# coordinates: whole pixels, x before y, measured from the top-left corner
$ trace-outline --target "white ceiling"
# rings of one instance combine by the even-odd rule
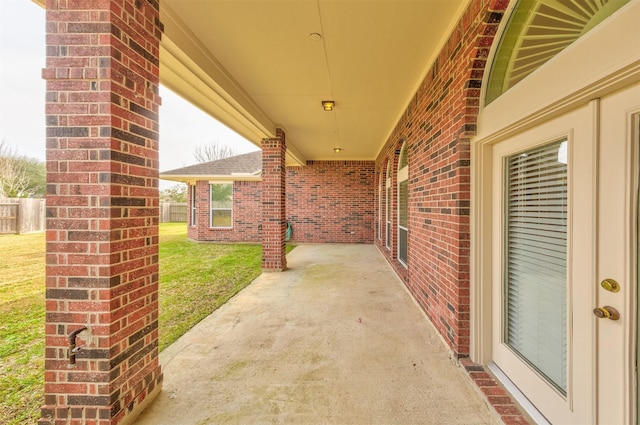
[[[286,131],[289,164],[302,163],[307,160],[328,160],[375,159],[469,0],[161,0],[161,20],[165,26],[161,52],[161,82],[174,91],[256,144],[263,138],[274,136],[277,126]],[[333,112],[323,112],[321,100],[334,100],[337,106]],[[343,148],[340,154],[333,153],[334,146]]]

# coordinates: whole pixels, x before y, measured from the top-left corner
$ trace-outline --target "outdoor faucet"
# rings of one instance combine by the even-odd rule
[[[76,354],[80,349],[80,347],[76,347],[76,338],[79,333],[87,329],[84,325],[83,327],[73,331],[68,335],[69,347],[69,364],[76,364]]]

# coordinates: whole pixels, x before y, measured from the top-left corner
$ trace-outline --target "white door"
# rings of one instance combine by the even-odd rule
[[[640,110],[640,85],[595,100],[495,145],[493,149],[492,201],[494,238],[492,245],[493,270],[492,311],[492,356],[494,362],[549,422],[555,424],[630,424],[634,409],[635,344],[633,319],[635,312],[636,252],[637,132],[633,125]],[[612,306],[621,314],[618,320],[596,317],[593,308]],[[619,292],[612,292],[600,285],[606,279],[613,279],[621,285]]]
[[[639,177],[638,161],[640,138],[640,83],[634,86],[603,97],[600,106],[600,130],[598,194],[598,270],[596,282],[597,307],[611,306],[620,312],[620,320],[596,319],[597,344],[598,350],[597,374],[598,382],[596,394],[598,405],[598,424],[625,424],[633,422],[635,407],[635,371],[637,295],[637,263],[638,181]],[[601,283],[604,279],[613,279],[620,285],[618,293],[605,289]]]

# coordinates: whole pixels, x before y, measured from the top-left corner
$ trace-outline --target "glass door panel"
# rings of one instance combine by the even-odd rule
[[[596,125],[598,102],[595,101],[502,140],[492,146],[492,230],[492,257],[493,283],[492,294],[493,324],[492,357],[496,367],[501,370],[543,417],[551,423],[574,424],[594,423],[593,397],[595,386],[594,317],[592,311],[594,305],[595,249],[595,216]]]
[[[565,139],[509,156],[505,161],[505,246],[504,295],[505,307],[504,342],[564,395],[566,395],[567,335],[567,195],[568,189],[566,156],[567,140]]]

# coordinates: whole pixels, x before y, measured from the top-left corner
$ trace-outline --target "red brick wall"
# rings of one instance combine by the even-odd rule
[[[47,194],[45,398],[40,425],[117,424],[153,391],[158,389],[162,378],[157,356],[158,324],[158,178],[159,42],[162,30],[157,2],[128,0],[89,2],[47,1],[47,61],[43,76],[46,80]],[[69,364],[68,333],[86,327],[78,336],[77,364]]]
[[[397,125],[377,159],[376,170],[384,173],[388,159],[393,160],[392,209],[392,229],[393,241],[391,251],[384,248],[384,236],[382,243],[376,242],[404,280],[413,295],[457,356],[466,356],[469,352],[469,281],[470,137],[475,134],[482,79],[490,47],[508,0],[472,0],[469,6]],[[408,269],[396,261],[397,161],[403,139],[409,143],[409,232]]]
[[[282,271],[287,269],[285,236],[286,224],[286,169],[285,165],[286,149],[285,132],[277,128],[277,137],[272,139],[262,139],[262,150],[262,270]]]
[[[236,235],[235,240],[243,242],[260,241],[262,232],[261,227],[261,214],[260,214],[262,194],[262,187],[261,182],[248,181],[246,182],[235,182],[233,194],[235,203],[233,213],[234,230]],[[256,213],[255,206],[257,205],[259,209]]]
[[[371,161],[310,161],[305,167],[286,167],[286,217],[293,227],[292,243],[372,243],[374,236],[374,171],[375,163]],[[233,229],[209,229],[209,183],[205,181],[197,182],[197,227],[189,227],[189,238],[200,241],[231,242],[260,242],[262,221],[261,182],[234,182]]]
[[[197,186],[197,207],[196,212],[198,225],[194,227],[188,226],[188,237],[193,240],[200,241],[229,242],[243,242],[260,243],[261,239],[262,207],[261,198],[261,182],[253,181],[238,181],[233,183],[233,210],[232,214],[233,228],[210,228],[209,196],[209,181],[198,181]]]
[[[374,238],[374,219],[375,163],[371,161],[309,161],[305,167],[289,167],[287,175],[287,218],[293,226],[292,241],[298,243],[372,243]]]

